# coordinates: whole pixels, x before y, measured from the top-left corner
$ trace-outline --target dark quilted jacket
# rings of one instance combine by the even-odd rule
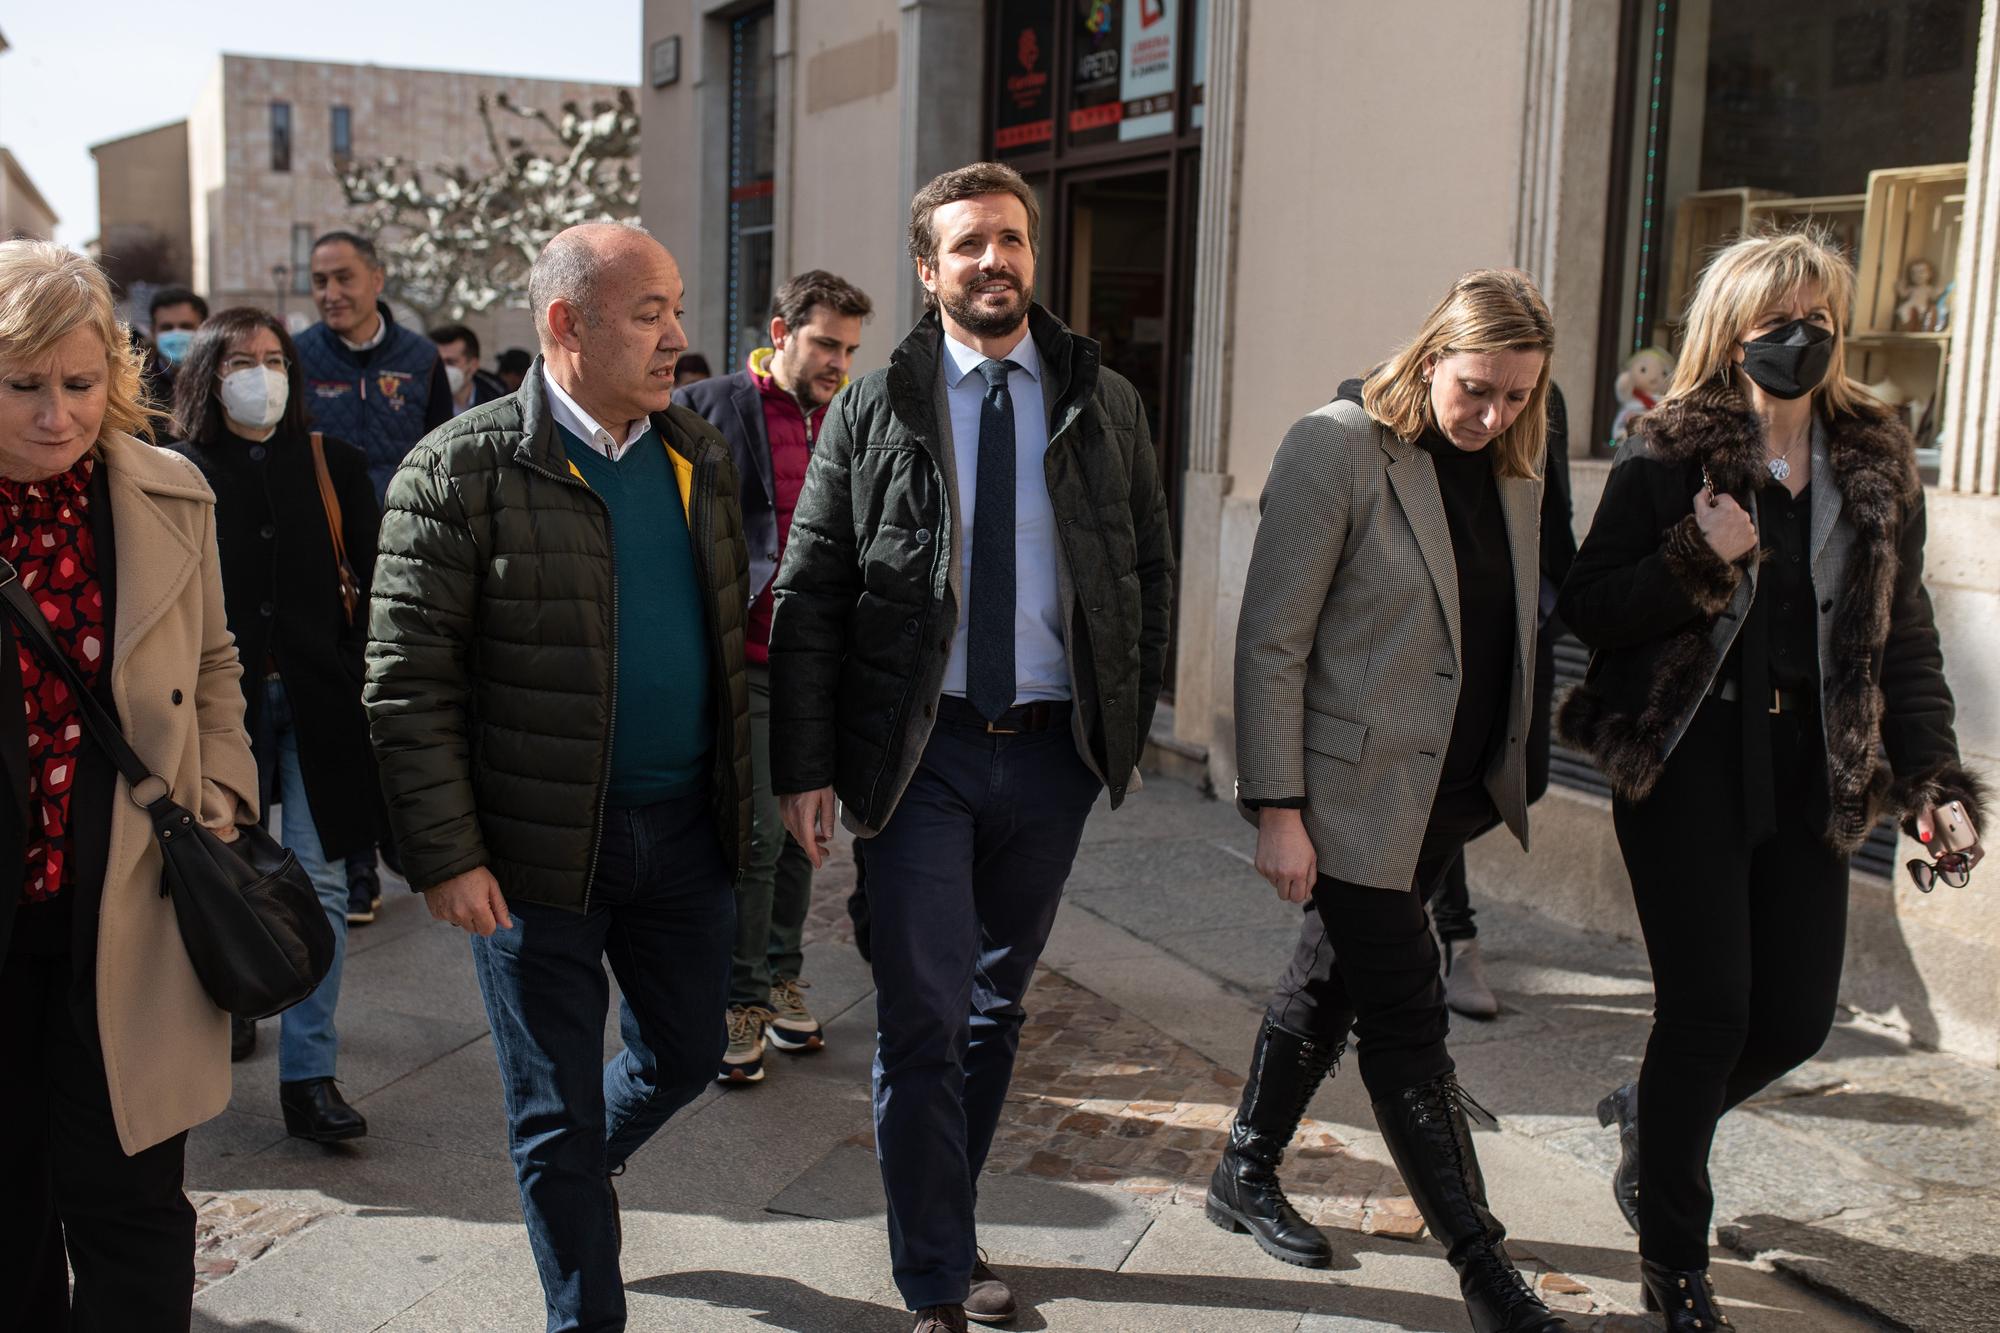
[[[588,907],[602,822],[615,696],[614,574],[609,513],[571,467],[553,425],[538,359],[517,393],[465,413],[426,437],[399,467],[389,488],[372,593],[365,699],[396,839],[410,883],[424,889],[482,864],[491,868],[507,898],[580,910]],[[692,474],[688,516],[697,567],[708,589],[715,664],[713,807],[717,836],[733,871],[747,860],[750,819],[748,700],[743,651],[748,579],[735,476],[725,443],[698,414],[673,406],[652,422]]]
[[[958,619],[958,540],[970,540],[953,510],[937,408],[942,326],[933,312],[893,352],[890,366],[850,385],[834,398],[817,442],[776,586],[777,608],[771,637],[773,788],[781,794],[833,786],[857,830],[870,834],[886,825],[927,744]],[[1059,536],[1058,561],[1072,600],[1066,633],[1079,749],[1106,783],[1113,807],[1123,801],[1147,736],[1162,684],[1172,602],[1171,531],[1144,410],[1130,382],[1099,364],[1099,348],[1036,305],[1029,326],[1042,361],[1051,420],[1045,471]]]

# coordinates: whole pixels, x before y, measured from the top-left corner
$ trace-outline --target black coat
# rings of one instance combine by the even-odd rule
[[[921,758],[932,727],[959,613],[959,542],[969,540],[946,482],[950,442],[939,413],[943,327],[932,311],[892,354],[890,366],[863,377],[834,397],[814,451],[778,578],[771,644],[773,788],[782,795],[834,786],[852,821],[871,834],[887,824]],[[1073,333],[1040,305],[1033,305],[1028,324],[1044,368],[1042,387],[1051,427],[1044,467],[1059,547],[1075,595],[1066,627],[1079,748],[1109,788],[1112,808],[1121,804],[1147,738],[1162,684],[1172,604],[1172,530],[1143,407],[1130,382],[1100,363],[1098,343]]]
[[[366,592],[371,582],[380,515],[362,452],[332,437],[323,442],[340,510],[346,551],[364,596],[351,626],[343,614],[330,534],[307,438],[280,431],[263,445],[227,434],[217,441],[191,441],[175,446],[198,465],[217,496],[217,537],[228,619],[241,655],[247,708],[245,722],[258,763],[262,802],[268,807],[275,794],[276,754],[265,712],[265,677],[274,662],[290,701],[308,799],[324,853],[331,861],[377,845],[388,831],[361,695],[367,620]]]
[[[1619,459],[1559,598],[1558,616],[1594,652],[1588,678],[1564,700],[1555,725],[1567,743],[1592,755],[1619,797],[1642,801],[1651,790],[1717,674],[1752,597],[1743,563],[1724,563],[1701,534],[1692,508],[1706,477],[1755,515],[1755,492],[1767,459],[1762,427],[1736,389],[1711,386],[1667,402],[1640,418]],[[1831,816],[1824,835],[1837,850],[1852,852],[1884,812],[1908,819],[1926,805],[1961,799],[1981,828],[1984,784],[1961,764],[1953,724],[1955,711],[1923,571],[1925,511],[1910,435],[1891,411],[1864,399],[1854,412],[1827,419],[1827,471],[1812,478],[1818,500],[1838,499],[1837,514],[1811,563],[1820,608],[1820,686]]]

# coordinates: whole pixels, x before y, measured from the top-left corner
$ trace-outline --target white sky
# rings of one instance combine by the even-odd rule
[[[262,0],[83,0],[79,3],[8,4],[0,8],[0,27],[11,48],[0,56],[0,144],[10,148],[59,216],[57,240],[79,246],[97,232],[96,173],[87,146],[186,117],[221,52],[636,84],[641,66],[640,0],[452,0]]]

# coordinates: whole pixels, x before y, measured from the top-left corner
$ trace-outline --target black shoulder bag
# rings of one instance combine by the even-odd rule
[[[299,1002],[311,994],[332,966],[335,944],[332,928],[313,885],[295,857],[258,825],[239,825],[237,841],[225,843],[172,798],[169,783],[152,772],[126,740],[116,722],[91,694],[78,670],[49,633],[44,617],[20,585],[14,565],[0,558],[0,596],[25,639],[64,677],[77,701],[87,731],[127,780],[133,802],[148,813],[164,859],[161,896],[172,898],[181,938],[200,982],[218,1007],[245,1019],[268,1017]]]

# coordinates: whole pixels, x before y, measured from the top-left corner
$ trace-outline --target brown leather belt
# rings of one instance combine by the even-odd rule
[[[1067,723],[1073,705],[1069,700],[1038,701],[1017,705],[990,722],[964,698],[952,695],[941,695],[937,707],[938,720],[956,725],[971,727],[995,735],[1036,733]]]

